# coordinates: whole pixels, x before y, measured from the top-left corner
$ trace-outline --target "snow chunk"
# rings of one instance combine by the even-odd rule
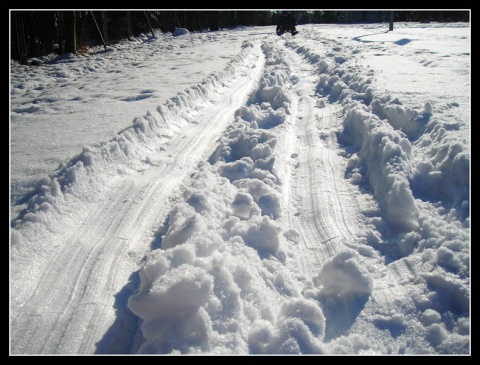
[[[339,254],[324,265],[322,270],[318,276],[314,278],[314,282],[319,289],[321,297],[332,297],[340,299],[344,298],[363,297],[367,297],[371,294],[372,288],[372,280],[366,269],[361,266],[360,261],[360,256],[352,251],[347,251]]]
[[[171,270],[168,275],[159,276],[154,282],[148,293],[140,293],[129,298],[128,305],[132,310],[140,315],[142,319],[149,321],[161,319],[169,320],[173,317],[179,318],[187,313],[192,313],[205,303],[213,290],[213,278],[200,268],[187,265],[182,265]],[[150,332],[145,333],[148,336]]]
[[[260,210],[254,201],[251,195],[243,193],[238,193],[235,197],[234,202],[233,200],[232,206],[233,214],[238,217],[242,219],[247,219],[256,214],[260,214]]]
[[[238,235],[243,238],[246,244],[256,249],[267,253],[276,254],[278,253],[280,246],[280,242],[279,233],[281,232],[281,228],[272,220],[266,216],[260,217],[254,217],[247,222],[239,222],[232,227],[231,234],[234,235]]]

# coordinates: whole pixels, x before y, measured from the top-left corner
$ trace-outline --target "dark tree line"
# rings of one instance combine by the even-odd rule
[[[185,28],[192,32],[208,30],[214,31],[219,29],[240,26],[268,25],[272,24],[272,12],[268,11],[124,11],[44,11],[40,10],[30,11],[11,11],[11,58],[25,64],[27,59],[51,53],[78,53],[91,46],[101,44],[105,46],[110,43],[144,34],[151,33],[154,37],[154,29],[163,32],[172,32],[177,28]]]
[[[123,39],[130,39],[141,34],[154,34],[154,29],[163,32],[172,32],[177,28],[185,28],[192,32],[209,30],[213,31],[241,26],[261,26],[277,24],[281,11],[249,10],[235,10],[159,11],[92,11],[84,10],[78,11],[68,10],[64,11],[38,10],[31,11],[23,10],[10,11],[11,58],[26,65],[28,59],[52,53],[79,53],[94,45],[107,45]],[[388,22],[389,11],[327,11],[314,10],[310,11],[291,11],[297,20],[298,24],[327,23]],[[455,21],[466,22],[470,21],[470,11],[394,11],[394,21]]]

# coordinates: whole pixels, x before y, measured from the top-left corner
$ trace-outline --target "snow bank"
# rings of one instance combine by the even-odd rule
[[[357,102],[353,102],[349,107],[344,123],[343,137],[346,142],[359,147],[359,151],[351,155],[349,166],[350,172],[362,175],[362,166],[366,167],[365,174],[372,189],[375,197],[378,201],[383,212],[383,216],[388,226],[393,233],[407,232],[418,229],[418,212],[409,183],[411,145],[409,141],[400,133],[392,128],[390,124],[383,123]]]

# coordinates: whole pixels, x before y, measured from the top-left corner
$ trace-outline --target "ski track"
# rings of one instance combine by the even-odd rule
[[[259,80],[264,60],[258,48],[248,63],[250,69],[249,74],[243,73],[230,87],[226,88],[219,100],[211,100],[207,108],[191,114],[188,128],[172,139],[158,157],[157,161],[146,170],[134,173],[144,175],[139,179],[135,176],[119,176],[108,190],[108,197],[92,205],[92,209],[74,232],[64,240],[60,250],[50,261],[38,279],[36,287],[11,322],[11,331],[16,339],[21,332],[24,340],[21,344],[12,344],[12,353],[44,353],[87,354],[95,353],[97,344],[115,320],[115,296],[126,284],[130,275],[138,269],[140,263],[135,261],[135,252],[146,252],[151,243],[153,227],[164,220],[169,211],[169,201],[199,162],[206,160],[216,147],[216,140],[233,118],[234,113],[246,100],[249,94]],[[133,337],[133,333],[126,331],[123,335]],[[111,344],[110,350],[116,351],[115,344]],[[117,334],[113,341],[119,341]],[[161,155],[169,157],[163,160]]]

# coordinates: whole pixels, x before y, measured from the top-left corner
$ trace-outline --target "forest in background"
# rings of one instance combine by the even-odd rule
[[[281,14],[280,10],[183,10],[176,11],[168,10],[150,11],[134,10],[126,11],[60,10],[10,10],[10,58],[26,65],[29,59],[53,53],[81,53],[95,45],[103,45],[106,50],[107,45],[142,34],[150,33],[154,36],[154,29],[165,33],[172,32],[177,28],[184,28],[191,32],[234,28],[240,26],[255,26],[276,25]],[[360,11],[337,11],[306,10],[292,12],[298,24],[341,23],[361,23],[388,22],[391,14],[394,21],[429,22],[470,22],[470,10],[458,11],[393,11],[374,11],[370,10]]]

